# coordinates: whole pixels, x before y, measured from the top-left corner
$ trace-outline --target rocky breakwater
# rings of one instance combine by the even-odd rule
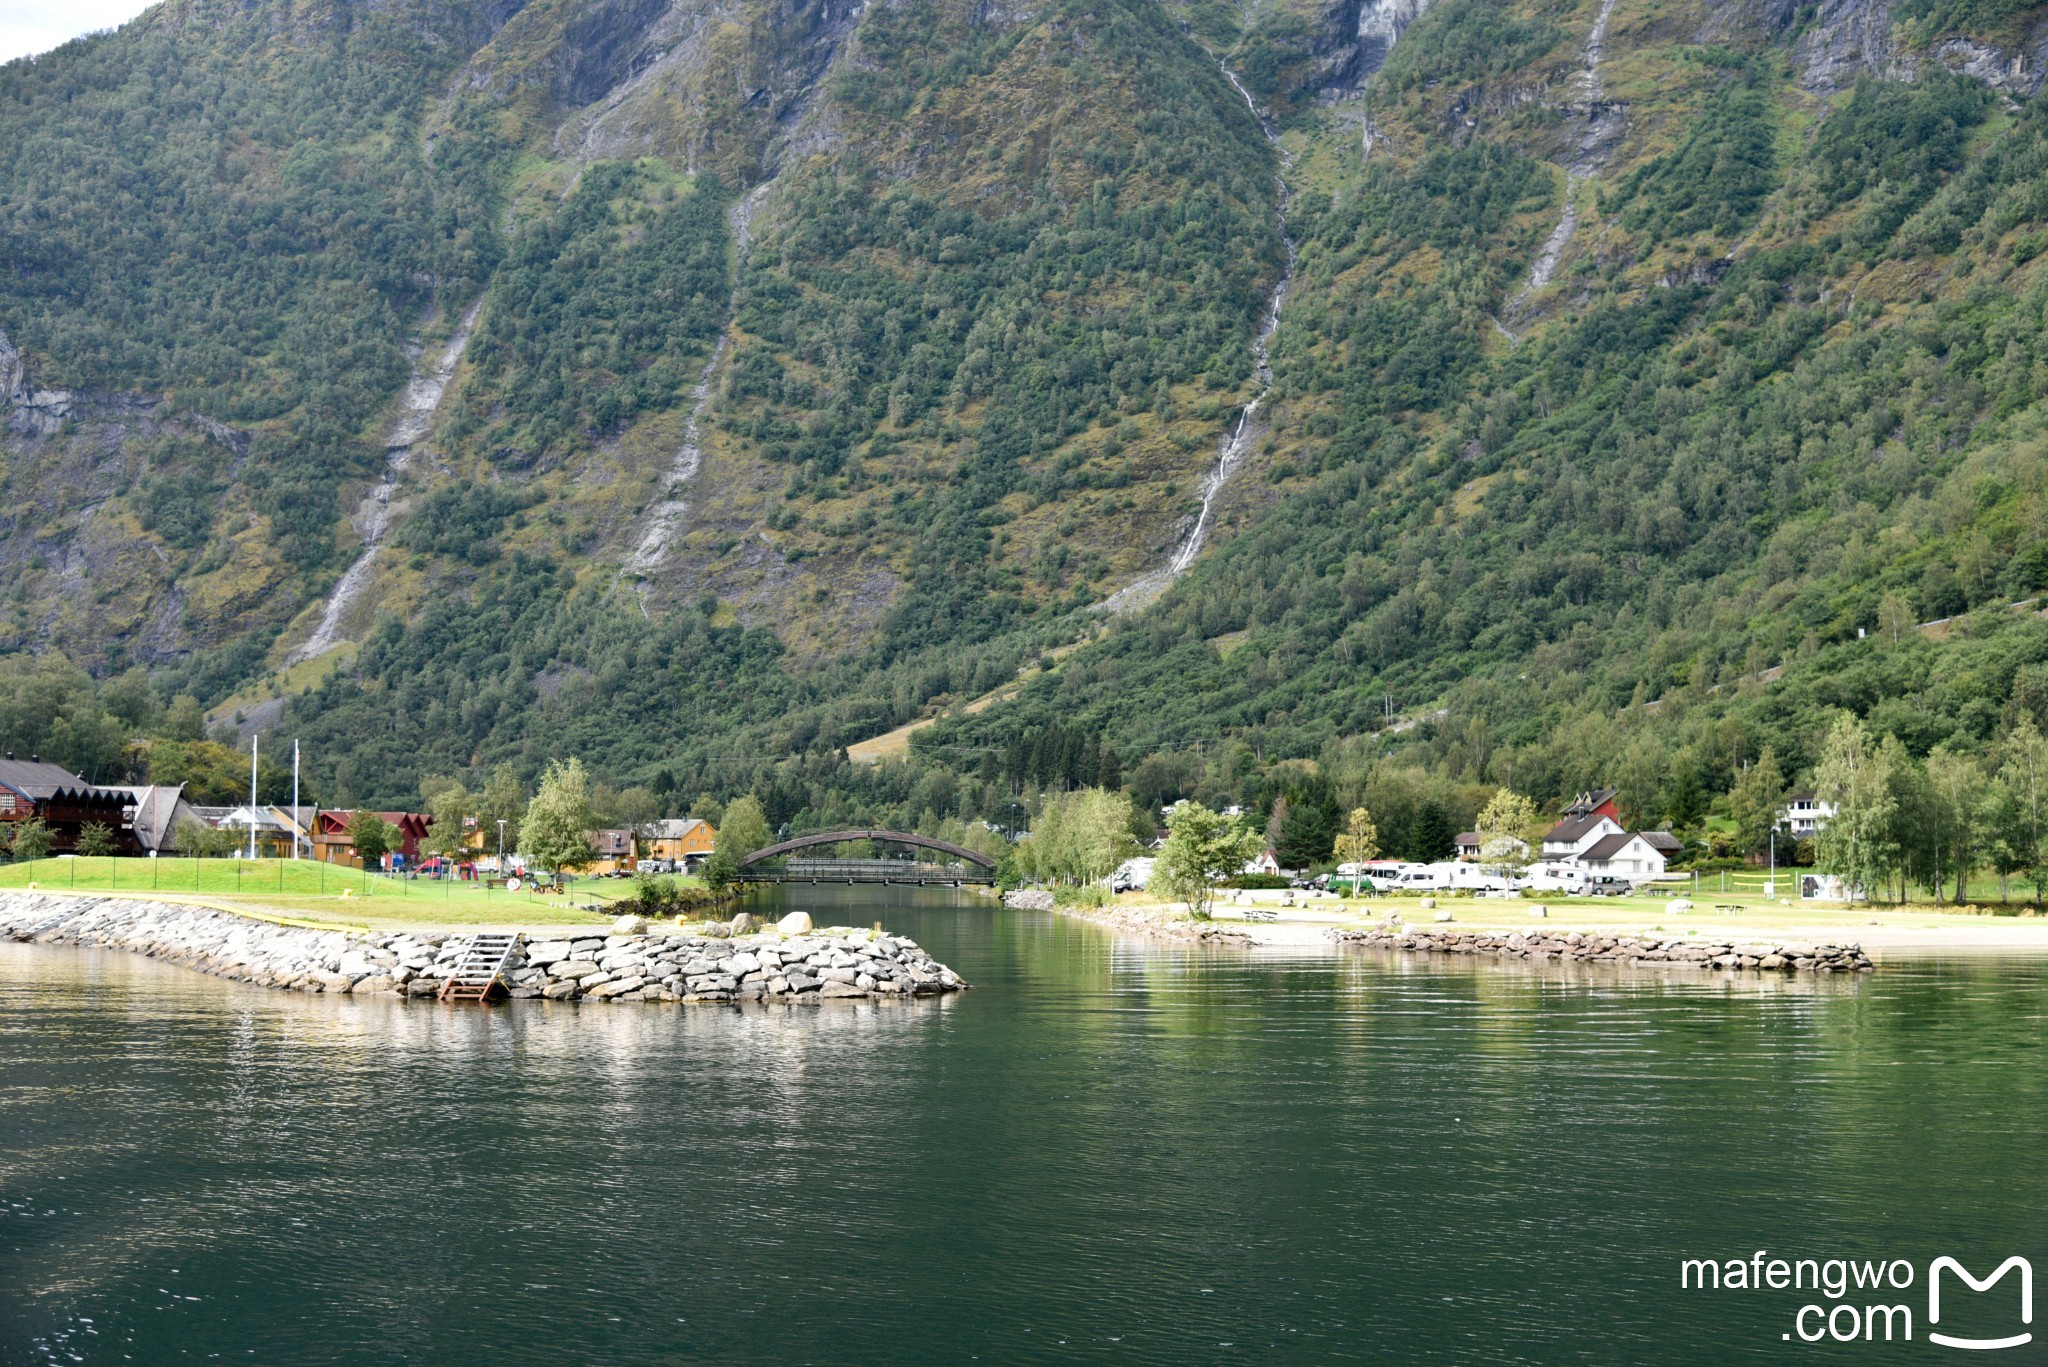
[[[961,990],[967,984],[908,939],[848,927],[815,931],[801,914],[764,929],[744,915],[731,924],[652,932],[641,922],[614,924],[614,933],[566,935],[555,932],[516,948],[504,979],[512,997],[603,1002],[731,1002],[753,1000],[904,999]],[[468,934],[433,932],[352,933],[275,924],[201,906],[123,898],[31,894],[0,896],[0,939],[125,950],[240,982],[301,991],[432,998],[438,994],[471,943]]]
[[[961,990],[967,984],[910,940],[878,932],[844,928],[813,930],[801,914],[762,931],[713,925],[704,933],[618,934],[547,939],[524,946],[524,962],[509,975],[512,996],[557,1000],[711,1002],[752,1001],[813,1002],[838,998],[902,998]]]
[[[1798,943],[1773,944],[1579,932],[1539,933],[1432,930],[1391,927],[1332,931],[1333,938],[1342,943],[1408,951],[1482,955],[1538,961],[1548,960],[1670,964],[1700,968],[1828,973],[1869,971],[1875,966],[1859,946]]]

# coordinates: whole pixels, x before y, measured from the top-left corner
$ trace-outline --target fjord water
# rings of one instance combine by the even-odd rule
[[[1681,1257],[1960,1258],[1981,1273],[2012,1252],[2048,1271],[2042,1138],[2048,1099],[2044,975],[2031,961],[1918,961],[1860,978],[1798,980],[1156,947],[1067,920],[932,893],[804,892],[820,922],[885,919],[977,984],[952,1000],[794,1010],[516,1005],[493,1010],[264,992],[121,954],[0,946],[0,1362],[579,1363],[1339,1362],[1492,1363],[1939,1360],[1918,1321],[1914,1344],[1807,1345],[1781,1338],[1807,1294],[1679,1291]],[[1920,1286],[1883,1298],[1926,1307]]]

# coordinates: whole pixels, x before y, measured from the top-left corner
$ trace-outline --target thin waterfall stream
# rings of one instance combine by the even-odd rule
[[[1256,416],[1272,386],[1271,350],[1296,265],[1298,248],[1287,227],[1289,196],[1286,174],[1293,160],[1281,145],[1279,133],[1235,72],[1219,58],[1218,67],[1243,100],[1279,157],[1280,166],[1276,174],[1276,223],[1286,257],[1283,271],[1273,290],[1252,346],[1257,391],[1224,441],[1216,467],[1204,483],[1201,506],[1196,522],[1169,562],[1169,574],[1176,577],[1190,567],[1206,543],[1216,499],[1249,452],[1256,433]]]
[[[1530,300],[1553,280],[1566,247],[1579,225],[1575,196],[1582,181],[1597,173],[1605,159],[1605,153],[1619,134],[1622,115],[1618,107],[1608,105],[1600,75],[1606,31],[1618,0],[1602,0],[1585,47],[1582,69],[1574,79],[1575,93],[1573,107],[1584,109],[1586,121],[1566,170],[1565,201],[1560,219],[1546,239],[1522,288],[1509,300],[1501,312],[1517,320]],[[1497,318],[1494,325],[1513,343],[1520,339]]]
[[[1252,344],[1256,392],[1222,440],[1218,460],[1203,484],[1200,508],[1194,524],[1176,548],[1166,566],[1143,576],[1103,601],[1102,611],[1124,613],[1149,603],[1194,562],[1205,545],[1212,526],[1216,500],[1249,453],[1258,433],[1257,416],[1272,385],[1271,349],[1296,267],[1298,247],[1288,229],[1289,192],[1286,175],[1294,160],[1281,144],[1279,131],[1266,116],[1247,87],[1223,59],[1218,59],[1219,70],[1245,103],[1279,158],[1275,217],[1285,256],[1283,270],[1271,293]]]
[[[287,657],[288,665],[314,658],[343,643],[342,623],[367,587],[390,522],[390,507],[401,476],[410,467],[412,448],[427,435],[439,406],[470,341],[483,308],[481,295],[464,316],[436,360],[424,371],[420,363],[425,351],[414,358],[413,371],[397,418],[386,439],[386,467],[381,477],[366,493],[353,520],[363,548],[335,585],[312,634]]]

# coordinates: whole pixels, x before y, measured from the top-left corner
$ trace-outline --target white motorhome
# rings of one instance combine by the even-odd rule
[[[1127,860],[1116,869],[1111,877],[1111,887],[1114,892],[1141,890],[1147,887],[1157,860],[1149,857],[1140,857]]]
[[[1534,890],[1572,894],[1582,894],[1587,886],[1588,872],[1573,862],[1546,861],[1530,868],[1527,886]]]
[[[1511,891],[1516,885],[1512,880],[1486,871],[1478,866],[1463,861],[1444,861],[1426,865],[1410,866],[1402,871],[1393,885],[1397,891],[1450,891],[1459,890],[1476,892]]]

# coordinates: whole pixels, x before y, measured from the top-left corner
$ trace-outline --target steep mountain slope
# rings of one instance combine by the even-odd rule
[[[1982,667],[1962,692],[1931,663],[1896,681],[1921,743],[1984,739],[2016,671],[2048,655],[2040,623],[2004,606],[2046,587],[2041,481],[2044,12],[2032,8],[1454,0],[1087,5],[579,3],[175,4],[121,31],[0,72],[0,109],[25,135],[0,155],[0,311],[13,647],[63,650],[102,674],[139,659],[176,689],[306,735],[337,792],[399,801],[421,774],[576,750],[620,782],[661,778],[676,791],[793,784],[790,812],[897,803],[945,770],[959,810],[1021,734],[1104,734],[1130,757],[1235,737],[1256,757],[1316,754],[1383,725],[1475,782],[1521,771],[1539,794],[1647,744],[1656,786],[1683,769],[1712,786],[1762,737],[1800,757],[1822,706],[1873,707],[1874,629],[1974,613],[1927,652]],[[914,767],[865,772],[831,753],[923,714]]]
[[[141,570],[95,555],[58,580],[23,582],[20,645],[64,644],[85,659],[169,663],[194,646],[238,645],[237,671],[363,636],[376,618],[473,585],[496,548],[638,581],[645,610],[659,612],[712,591],[814,652],[860,644],[930,576],[976,575],[989,631],[1051,599],[1087,600],[1169,540],[1219,412],[1248,370],[1243,334],[1275,269],[1270,180],[1256,124],[1203,53],[1148,4],[983,13],[932,3],[857,13],[675,4],[231,8],[180,0],[123,31],[8,70],[5,98],[30,129],[6,171],[18,283],[6,320],[39,384],[71,392],[69,427],[25,415],[10,464],[48,507],[15,545],[31,561],[51,535],[146,549]],[[1122,528],[1079,557],[1058,543],[1083,489]],[[93,216],[125,175],[148,197],[112,241],[91,243]],[[155,636],[62,605],[113,598],[161,603]],[[115,416],[137,406],[207,434],[168,445]],[[169,75],[196,61],[214,77],[196,93]],[[402,531],[422,498],[442,531]],[[411,556],[364,556],[390,531]],[[829,611],[813,591],[844,586]]]
[[[1498,768],[1463,758],[1474,778],[1507,776],[1517,744],[1544,752],[1527,785],[1545,794],[1617,762],[1630,726],[1561,760],[1555,738],[1668,696],[1736,714],[1796,762],[1812,758],[1820,708],[1880,706],[1919,745],[1985,742],[2016,671],[2048,647],[2040,622],[2005,610],[2048,586],[2042,547],[2042,157],[2038,13],[1914,15],[1887,31],[1880,15],[1837,10],[1799,29],[1788,16],[1584,5],[1574,14],[1452,2],[1418,19],[1364,93],[1300,120],[1296,220],[1305,245],[1282,344],[1265,478],[1277,510],[1202,566],[1158,611],[1033,683],[1018,703],[926,732],[930,747],[988,744],[1020,726],[1082,718],[1142,748],[1191,744],[1225,730],[1293,754],[1384,724],[1387,705],[1447,711],[1450,734],[1484,723]],[[1907,674],[1887,700],[1865,673],[1881,620],[1908,624],[1979,610],[1955,636],[1995,637],[1986,678]],[[1667,749],[1707,747],[1639,711]],[[1744,680],[1779,700],[1734,701]]]

